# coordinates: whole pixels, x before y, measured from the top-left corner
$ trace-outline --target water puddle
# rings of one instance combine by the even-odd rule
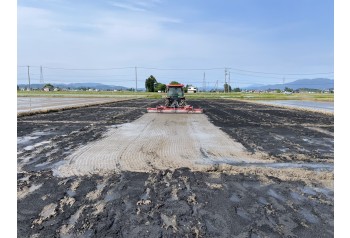
[[[258,200],[258,202],[264,205],[266,205],[270,203],[263,197],[259,197]]]
[[[284,201],[285,200],[283,196],[279,195],[275,190],[271,189],[268,190],[268,195],[269,195],[281,201]]]
[[[284,106],[294,108],[309,109],[321,111],[334,112],[334,103],[332,102],[320,102],[301,100],[273,100],[269,101],[259,100],[258,103],[268,104],[269,105]]]
[[[306,186],[302,189],[303,194],[304,193],[310,195],[315,195],[313,196],[317,195],[317,193],[313,188]]]
[[[33,150],[34,148],[44,145],[49,144],[52,142],[50,141],[44,141],[37,143],[33,145],[31,145],[24,147],[24,150],[29,151],[29,150]]]
[[[76,191],[74,191],[70,189],[68,191],[67,189],[67,193],[70,197],[74,197],[76,195]]]
[[[48,131],[36,131],[30,134],[31,135],[21,137],[17,137],[17,145],[23,145],[28,144],[32,141],[38,139],[39,137],[48,135],[53,134],[52,132]]]
[[[234,195],[233,193],[229,199],[231,199],[229,200],[235,203],[239,203],[241,199],[234,193]]]
[[[313,214],[312,213],[312,212],[308,210],[303,208],[300,212],[302,215],[308,222],[313,223],[318,223],[319,221],[318,217]]]
[[[39,138],[39,136],[25,136],[21,137],[18,137],[17,140],[17,144],[19,145],[23,144],[27,144],[32,140]]]
[[[104,201],[107,202],[108,202],[118,199],[120,196],[114,192],[112,191],[108,191],[104,198]]]
[[[306,198],[300,194],[295,192],[291,192],[291,197],[292,197],[294,201],[302,202],[306,200]]]
[[[237,210],[237,214],[241,217],[245,219],[250,221],[251,220],[248,213],[244,210],[242,208],[238,208]]]
[[[208,158],[204,158],[206,164],[214,165],[223,164],[227,164],[235,166],[250,167],[254,167],[275,168],[299,168],[318,171],[332,171],[334,170],[334,166],[333,164],[325,163],[287,163],[289,162],[283,163],[260,163],[250,162],[232,161],[232,159],[221,159],[219,160],[215,159],[215,160]]]
[[[140,196],[140,199],[146,200],[150,198],[150,188],[146,188],[146,189],[145,193]]]
[[[36,167],[42,167],[50,164],[50,162],[45,162],[43,163],[41,163],[34,166]]]

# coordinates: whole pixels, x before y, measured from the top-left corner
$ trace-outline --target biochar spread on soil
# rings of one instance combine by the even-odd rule
[[[203,108],[205,113],[200,115],[180,115],[146,114],[146,108],[162,104],[160,100],[136,99],[81,108],[17,117],[17,145],[18,153],[17,180],[17,237],[333,237],[334,217],[333,161],[334,155],[334,115],[231,100],[191,100],[190,105]]]

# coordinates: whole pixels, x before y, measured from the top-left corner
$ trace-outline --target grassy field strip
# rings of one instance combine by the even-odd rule
[[[189,93],[185,94],[186,99],[233,99],[256,100],[300,100],[323,101],[334,101],[334,94],[316,93],[296,93],[292,94],[274,93],[245,93],[241,92],[221,93],[200,92],[195,94]],[[123,92],[101,91],[96,92],[84,91],[62,91],[55,92],[33,91],[18,91],[16,96],[27,97],[33,96],[38,97],[103,97],[109,97],[113,98],[124,97],[130,97],[147,98],[158,99],[163,98],[167,95],[164,93],[140,92]]]
[[[44,106],[39,105],[33,106],[34,108],[30,107],[28,107],[20,109],[17,105],[17,117],[25,116],[30,115],[42,113],[54,112],[66,110],[70,109],[74,109],[84,107],[101,105],[119,101],[123,101],[130,100],[138,98],[139,97],[129,97],[123,98],[119,97],[121,98],[108,98],[108,100],[103,100],[101,101],[102,98],[97,98],[100,99],[94,102],[93,100],[92,100],[84,102],[75,102],[68,104],[55,104]]]

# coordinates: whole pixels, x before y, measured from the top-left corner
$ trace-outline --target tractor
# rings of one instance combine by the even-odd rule
[[[193,108],[193,106],[187,105],[186,102],[184,94],[184,85],[182,84],[168,84],[167,86],[166,84],[166,89],[167,97],[166,95],[164,106],[160,105],[155,108],[147,108],[147,112],[166,113],[203,113],[203,109],[199,108]]]

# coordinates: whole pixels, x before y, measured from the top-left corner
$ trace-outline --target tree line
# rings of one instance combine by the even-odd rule
[[[157,91],[165,92],[166,90],[166,84],[161,83],[157,81],[155,77],[152,75],[151,75],[146,79],[145,83],[145,87],[147,92],[159,92]],[[180,84],[179,82],[175,81],[171,81],[170,84]],[[186,87],[188,88],[188,84]],[[186,90],[185,91],[186,93]]]

